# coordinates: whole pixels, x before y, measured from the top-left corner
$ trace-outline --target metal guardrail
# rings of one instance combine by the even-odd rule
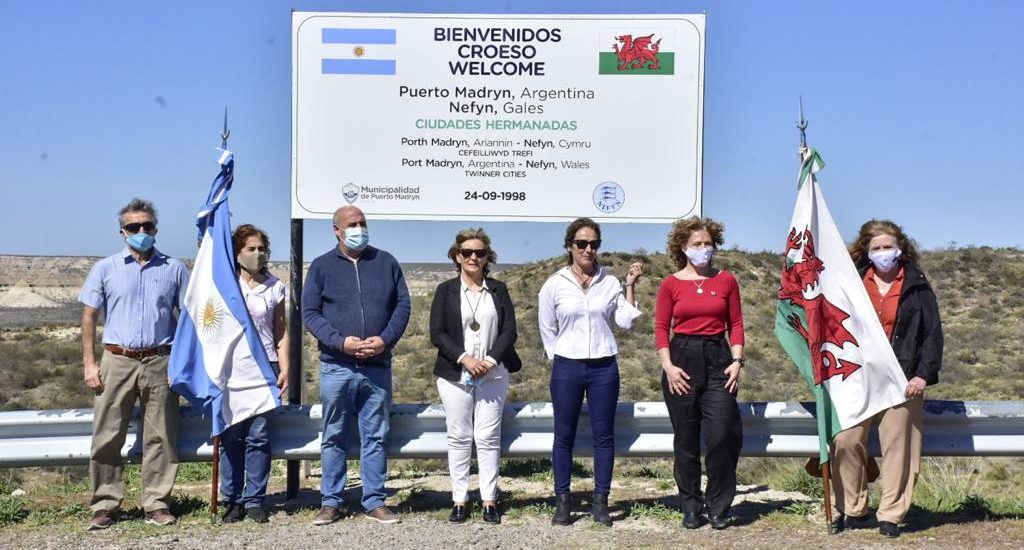
[[[925,408],[923,454],[933,456],[1024,456],[1024,401],[963,402],[959,401],[926,401]],[[91,439],[92,409],[59,409],[58,410],[0,412],[0,467],[72,465],[88,464]],[[739,403],[744,429],[743,456],[812,456],[818,453],[814,403],[782,402]],[[672,455],[672,431],[665,405],[661,402],[619,403],[616,418],[616,448],[618,456],[648,457]],[[397,405],[393,408],[389,455],[398,458],[445,458],[447,447],[444,409],[439,405]],[[516,457],[549,456],[552,446],[553,409],[550,403],[511,403],[505,407],[502,434],[502,456]],[[320,459],[321,417],[320,405],[286,406],[270,413],[270,433],[273,457],[292,459]],[[210,460],[209,423],[189,407],[183,408],[178,444],[181,462]],[[141,459],[141,447],[137,435],[141,425],[136,409],[122,453],[132,463]],[[581,456],[591,455],[589,419],[584,408],[577,436],[576,453]],[[349,448],[353,457],[358,456],[357,430],[353,427]],[[872,437],[873,453],[878,453],[877,438]]]

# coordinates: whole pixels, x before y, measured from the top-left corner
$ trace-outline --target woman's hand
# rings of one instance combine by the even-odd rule
[[[663,369],[666,375],[668,387],[671,394],[678,395],[684,395],[689,392],[690,387],[688,382],[690,378],[688,374],[682,369],[671,364],[667,365],[663,365]]]
[[[636,282],[641,276],[643,273],[644,266],[642,262],[633,262],[630,266],[626,276],[625,283],[628,286],[634,286]]]
[[[276,381],[276,386],[280,389],[279,397],[284,394],[288,387],[288,374],[289,374],[287,370],[281,370]]]
[[[742,369],[742,364],[737,361],[733,361],[724,371],[728,378],[724,385],[726,390],[730,393],[735,394],[738,390],[740,376]]]
[[[908,398],[916,398],[923,397],[925,389],[927,385],[926,381],[920,377],[913,377],[908,382],[905,392],[905,396]]]
[[[470,355],[465,356],[461,362],[463,366],[470,374],[474,378],[478,378],[486,374],[489,369],[486,362],[480,360]]]

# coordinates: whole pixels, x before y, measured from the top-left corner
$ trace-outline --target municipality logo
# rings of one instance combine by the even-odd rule
[[[344,199],[350,204],[354,203],[355,201],[359,199],[361,192],[361,187],[352,183],[346,183],[342,188],[342,194]]]
[[[322,28],[321,33],[321,43],[326,46],[325,55],[321,60],[321,74],[340,75],[396,75],[396,59],[397,29],[347,28]]]
[[[593,202],[596,208],[604,213],[613,213],[621,209],[624,204],[625,197],[623,188],[616,183],[608,181],[600,184],[593,190]]]
[[[643,33],[616,33],[608,31],[602,32],[601,50],[599,54],[599,75],[674,75],[674,55],[671,32],[652,32],[648,30]]]

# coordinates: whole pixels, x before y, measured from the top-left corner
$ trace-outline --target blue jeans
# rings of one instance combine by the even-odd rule
[[[553,362],[550,388],[554,412],[554,438],[552,456],[555,494],[566,494],[570,492],[572,452],[584,395],[586,396],[591,427],[593,444],[595,480],[594,493],[608,494],[610,490],[614,458],[614,421],[620,386],[619,370],[614,356],[598,359],[574,360],[556,355]]]
[[[347,478],[347,449],[348,429],[353,417],[357,418],[360,438],[360,471],[363,488],[362,505],[367,512],[384,505],[385,493],[387,438],[389,433],[392,391],[391,368],[373,367],[360,368],[321,362],[320,395],[323,413],[322,456],[322,506],[340,507]]]
[[[220,489],[222,499],[228,504],[241,504],[246,508],[262,507],[266,496],[271,464],[271,450],[268,432],[268,422],[265,415],[258,415],[231,426],[221,434],[220,457]]]

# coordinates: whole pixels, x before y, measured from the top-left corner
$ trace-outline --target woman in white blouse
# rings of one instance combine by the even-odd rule
[[[593,441],[595,478],[592,515],[596,523],[610,526],[612,522],[608,510],[608,498],[614,461],[614,420],[620,384],[616,355],[617,347],[611,327],[612,322],[627,330],[641,313],[635,306],[634,287],[643,270],[640,262],[631,264],[626,279],[625,292],[617,279],[597,264],[597,252],[601,244],[600,225],[588,218],[579,218],[569,224],[563,241],[568,253],[568,265],[551,276],[539,292],[539,326],[546,355],[553,360],[550,387],[554,412],[554,441],[552,455],[556,504],[552,525],[567,525],[571,523],[570,487],[573,444],[584,395],[587,399]]]
[[[441,283],[435,293],[430,314],[430,335],[432,344],[439,349],[433,372],[437,377],[437,387],[445,410],[449,446],[448,459],[452,486],[453,508],[448,521],[462,523],[469,517],[468,496],[472,447],[476,441],[483,520],[489,523],[500,523],[496,500],[500,456],[502,411],[509,387],[509,373],[518,371],[522,365],[514,347],[517,336],[514,308],[504,283],[488,277],[489,267],[497,258],[483,229],[466,229],[458,233],[448,255],[456,265],[459,276]]]

